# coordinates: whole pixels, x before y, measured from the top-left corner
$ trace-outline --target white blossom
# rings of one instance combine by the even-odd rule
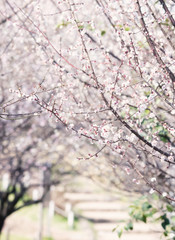
[[[153,194],[155,191],[152,187],[149,192],[151,194]]]
[[[167,195],[166,191],[165,193],[164,191],[162,194],[163,197],[166,197]]]
[[[154,176],[152,179],[151,177],[151,182],[156,182],[156,178]]]

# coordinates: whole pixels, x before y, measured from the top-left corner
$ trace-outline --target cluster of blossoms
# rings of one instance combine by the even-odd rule
[[[173,16],[175,10],[172,2],[162,4],[162,1],[146,0],[108,1],[100,0],[89,0],[84,2],[77,0],[74,3],[70,0],[66,0],[53,4],[46,1],[45,6],[40,3],[33,3],[25,10],[20,9],[19,6],[13,5],[14,10],[19,11],[19,16],[14,16],[15,20],[8,20],[8,29],[14,28],[9,37],[13,37],[14,31],[18,31],[18,37],[14,38],[13,49],[6,54],[3,60],[7,67],[10,66],[11,72],[4,76],[18,79],[15,86],[9,91],[18,95],[13,97],[13,102],[21,102],[29,100],[34,108],[43,112],[47,112],[49,117],[54,120],[49,122],[54,126],[60,121],[66,129],[80,137],[95,144],[93,150],[86,159],[97,157],[99,152],[110,156],[109,166],[115,165],[122,169],[122,173],[117,168],[112,170],[115,175],[122,174],[123,178],[128,178],[130,185],[138,189],[137,184],[141,181],[145,181],[145,190],[152,189],[160,193],[165,197],[170,198],[168,192],[174,189],[175,137],[174,115],[175,111],[175,57],[174,53],[175,46],[173,41],[175,22]],[[16,77],[16,61],[12,60],[13,51],[19,52],[19,56],[24,58],[22,70],[22,62],[19,57],[18,72]],[[26,48],[26,57],[21,51],[20,40]],[[125,169],[128,165],[132,169],[131,178]],[[157,181],[149,181],[155,177]],[[5,104],[2,109],[8,109]],[[34,9],[31,15],[30,9]],[[163,174],[163,178],[158,177]]]

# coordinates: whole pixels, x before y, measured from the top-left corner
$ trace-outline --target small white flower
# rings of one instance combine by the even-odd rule
[[[162,194],[163,197],[166,197],[167,195],[166,191],[165,193],[164,191]]]
[[[34,97],[33,96],[29,96],[28,99],[29,101],[33,101],[34,99]]]
[[[161,156],[161,160],[162,162],[165,161],[166,157],[165,156]]]
[[[139,106],[139,110],[142,114],[143,110],[144,112],[147,107],[147,105],[146,104],[142,104]]]
[[[69,124],[68,128],[71,129],[74,127],[74,124]]]
[[[170,161],[174,161],[174,157],[173,156],[169,156],[168,159]]]
[[[175,115],[175,110],[174,108],[171,112],[172,115]]]
[[[152,179],[151,177],[151,182],[156,182],[156,178],[154,176]]]
[[[155,117],[155,114],[154,113],[150,113],[149,117],[150,115],[150,119],[151,118]]]
[[[140,183],[139,179],[138,181],[137,179],[136,184],[139,185]]]
[[[152,141],[152,146],[156,146],[158,142],[155,140]]]
[[[130,168],[126,167],[125,166],[125,170],[128,176],[129,174],[130,176]]]
[[[175,237],[175,233],[170,233],[169,235],[170,239],[174,239],[172,238]]]
[[[153,194],[155,191],[152,187],[149,192],[151,194]]]

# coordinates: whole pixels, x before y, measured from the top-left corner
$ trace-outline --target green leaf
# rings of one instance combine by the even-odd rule
[[[146,126],[146,125],[154,122],[154,119],[153,118],[149,118],[149,119],[144,118],[142,122],[141,123],[141,124]]]
[[[118,25],[117,25],[120,29],[124,28],[122,27],[124,26],[120,24]]]
[[[145,96],[148,97],[150,96],[151,92],[152,91],[144,91]]]
[[[139,220],[143,221],[143,216],[140,211],[139,213],[135,214],[132,216],[136,221]]]
[[[80,30],[84,29],[84,26],[83,25],[79,25],[78,27]]]
[[[122,229],[118,231],[118,237],[120,238],[122,236],[123,230]]]
[[[165,21],[166,22],[167,22],[168,24],[169,20],[167,17]]]
[[[171,218],[171,222],[172,220],[175,224],[175,216],[172,216]]]
[[[175,231],[175,226],[172,226],[171,229],[174,233]]]
[[[152,196],[153,199],[157,201],[159,201],[159,196],[155,193],[153,193]]]
[[[163,220],[162,224],[161,224],[164,229],[166,230],[166,226],[170,224],[170,222],[165,213],[162,217],[161,215],[162,220]]]
[[[161,130],[158,134],[160,138],[161,141],[166,142],[164,143],[170,142],[170,139],[168,135],[167,136],[167,132],[166,132],[162,130],[162,132]]]
[[[144,117],[149,115],[150,114],[150,110],[148,109],[146,109],[142,114],[141,116]]]
[[[130,28],[129,27],[125,27],[125,31],[130,31]]]
[[[139,41],[137,43],[139,47],[144,48],[145,46],[143,42]]]
[[[117,225],[116,227],[112,229],[112,233],[113,231],[114,233],[119,226]]]
[[[106,33],[106,31],[104,30],[101,31],[101,36],[104,36]]]
[[[63,22],[59,24],[55,27],[57,28],[61,28],[60,29],[69,25],[70,23],[71,22],[67,22],[61,21]]]
[[[87,30],[88,28],[91,32],[92,31],[94,30],[92,26],[90,25],[92,24],[88,24],[87,26]]]
[[[126,231],[131,230],[133,230],[133,223],[130,221],[125,227],[125,229]]]
[[[139,219],[145,223],[147,222],[147,216],[144,214],[143,214],[141,219]]]
[[[148,209],[152,208],[152,205],[147,202],[144,202],[142,205],[142,209],[143,211],[147,211]]]
[[[171,26],[167,23],[162,23],[160,24],[167,26]]]
[[[151,216],[158,212],[159,211],[155,208],[152,208],[151,212]]]
[[[135,114],[133,113],[137,112],[137,107],[131,106],[129,106],[130,110],[130,114]]]
[[[165,235],[167,238],[168,234],[168,231],[164,231],[163,235],[164,233],[164,237]]]
[[[174,209],[171,205],[167,204],[169,205],[166,205],[166,208],[168,212],[173,212],[174,210]]]

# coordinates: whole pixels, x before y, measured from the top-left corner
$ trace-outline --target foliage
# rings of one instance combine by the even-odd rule
[[[159,195],[153,194],[152,198],[142,197],[137,200],[133,202],[133,204],[129,206],[129,214],[131,218],[127,224],[122,228],[120,228],[120,225],[113,229],[113,231],[117,231],[119,239],[121,236],[122,238],[122,233],[125,231],[132,231],[134,228],[134,223],[136,222],[153,223],[160,223],[160,224],[162,228],[162,232],[165,238],[168,239],[175,239],[175,218],[174,214],[175,210],[174,206],[173,206],[166,202],[161,202],[158,196]]]

